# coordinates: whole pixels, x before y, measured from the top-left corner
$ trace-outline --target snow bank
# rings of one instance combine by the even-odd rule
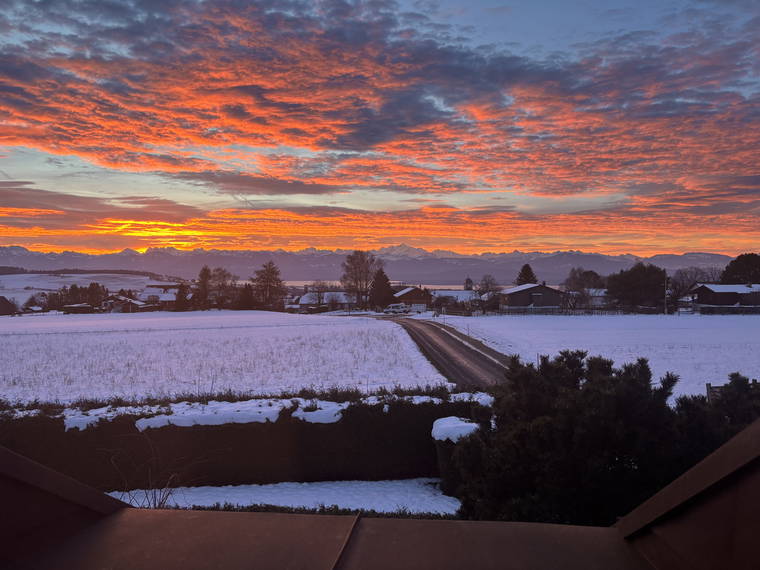
[[[461,505],[457,499],[443,495],[438,486],[438,479],[426,478],[403,480],[365,481],[343,481],[302,483],[292,482],[264,485],[181,487],[173,489],[167,505],[188,508],[194,506],[210,506],[227,503],[242,506],[264,504],[291,507],[318,508],[322,506],[335,506],[347,509],[361,509],[382,512],[393,512],[403,509],[413,513],[428,513],[455,514]],[[115,491],[108,494],[141,507],[143,498],[149,495],[151,491],[135,490],[124,493]]]
[[[276,422],[283,410],[295,408],[291,417],[310,423],[337,423],[342,417],[342,412],[350,406],[353,402],[335,402],[316,399],[290,398],[286,399],[253,399],[234,402],[216,401],[212,400],[207,403],[193,402],[181,402],[164,405],[124,406],[109,406],[86,410],[75,408],[64,408],[62,414],[52,417],[63,417],[66,431],[73,429],[85,430],[101,421],[111,421],[120,416],[128,415],[141,417],[134,422],[139,431],[172,425],[182,427],[201,425],[221,425],[229,423],[253,423]],[[443,399],[424,395],[398,396],[392,395],[370,396],[357,400],[358,404],[371,405],[383,405],[383,411],[388,414],[390,402],[405,401],[416,405],[427,404],[441,405]],[[494,399],[486,393],[456,393],[450,395],[450,402],[471,402],[490,407]],[[41,414],[39,409],[13,410],[15,419]]]
[[[184,427],[196,425],[221,425],[229,423],[254,423],[275,422],[278,418],[281,411],[289,406],[290,401],[286,400],[256,399],[238,402],[228,402],[210,401],[206,404],[182,402],[169,405],[170,413],[139,419],[134,423],[139,431],[151,428],[158,428],[169,425]]]
[[[460,439],[473,433],[479,429],[478,424],[466,419],[453,416],[438,419],[433,423],[432,436],[435,440],[442,441],[448,440],[455,443]]]
[[[456,393],[450,395],[449,399],[454,402],[471,401],[486,407],[492,407],[495,399],[489,394],[483,392],[471,393],[462,392],[464,393]]]

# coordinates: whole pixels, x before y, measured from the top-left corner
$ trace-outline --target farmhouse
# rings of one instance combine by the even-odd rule
[[[85,303],[80,303],[76,304],[71,304],[62,306],[62,311],[66,314],[85,314],[94,313],[95,309],[92,305]]]
[[[746,312],[760,312],[760,284],[697,284],[692,291],[692,299],[693,307],[703,313]]]
[[[120,295],[112,295],[107,297],[103,304],[103,309],[110,312],[121,313],[132,313],[147,310],[153,306],[139,300],[132,299],[128,297]]]
[[[450,299],[454,302],[461,303],[471,303],[480,299],[476,291],[472,290],[432,290],[431,293],[435,299]]]
[[[590,288],[586,290],[588,298],[588,306],[592,308],[602,308],[607,306],[609,302],[607,291],[607,289],[601,288]]]
[[[411,286],[402,289],[395,293],[394,294],[395,303],[404,303],[409,306],[413,312],[423,312],[428,310],[428,308],[432,303],[433,295],[428,291],[419,287]]]
[[[144,290],[138,296],[138,300],[151,305],[157,305],[166,310],[172,310],[175,306],[177,293],[181,284],[172,283],[174,284],[148,284]],[[189,294],[188,299],[193,295]]]
[[[356,301],[354,296],[344,291],[328,291],[319,293],[312,291],[300,296],[287,305],[286,309],[291,310],[295,309],[301,312],[307,312],[316,310],[321,307],[326,307],[332,310],[349,310],[356,307]]]
[[[524,284],[504,290],[500,293],[500,309],[505,310],[512,308],[559,308],[562,304],[563,296],[563,292],[543,284]]]

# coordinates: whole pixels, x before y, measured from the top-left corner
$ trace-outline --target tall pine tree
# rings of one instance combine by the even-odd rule
[[[393,302],[394,298],[389,279],[384,271],[381,267],[374,274],[372,282],[370,286],[368,298],[370,308],[383,309],[388,305]]]
[[[277,308],[281,303],[286,291],[285,285],[280,275],[280,271],[274,262],[271,260],[262,265],[261,269],[255,271],[255,275],[252,279],[253,286],[256,296],[263,306],[269,308]]]
[[[519,285],[537,283],[538,280],[533,270],[529,264],[524,264],[519,273],[514,283],[519,286]]]

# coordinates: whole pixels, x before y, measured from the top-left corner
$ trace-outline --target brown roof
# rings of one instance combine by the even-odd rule
[[[756,538],[760,523],[760,419],[736,437],[610,528],[511,522],[437,521],[402,519],[376,519],[342,516],[134,509],[32,461],[0,448],[0,492],[4,500],[0,531],[7,544],[0,552],[0,564],[12,568],[180,568],[190,570],[197,568],[333,568],[366,570],[392,568],[488,568],[532,570],[574,569],[593,570],[757,568]]]

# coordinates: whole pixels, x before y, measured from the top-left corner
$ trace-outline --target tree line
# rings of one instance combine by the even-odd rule
[[[679,299],[685,296],[699,283],[743,284],[760,283],[760,255],[755,253],[744,253],[730,261],[725,268],[713,267],[690,267],[678,269],[670,276],[665,269],[652,264],[638,262],[630,268],[605,276],[582,267],[573,267],[561,285],[566,293],[564,307],[570,309],[588,307],[594,290],[604,290],[610,306],[622,308],[649,308],[661,311],[666,309],[670,312],[675,311]],[[464,283],[464,290],[475,290],[481,298],[488,299],[490,293],[499,292],[504,289],[491,274],[485,274],[477,284],[468,276]],[[516,286],[541,282],[530,265],[525,263],[512,283]],[[483,309],[493,308],[486,299]]]

